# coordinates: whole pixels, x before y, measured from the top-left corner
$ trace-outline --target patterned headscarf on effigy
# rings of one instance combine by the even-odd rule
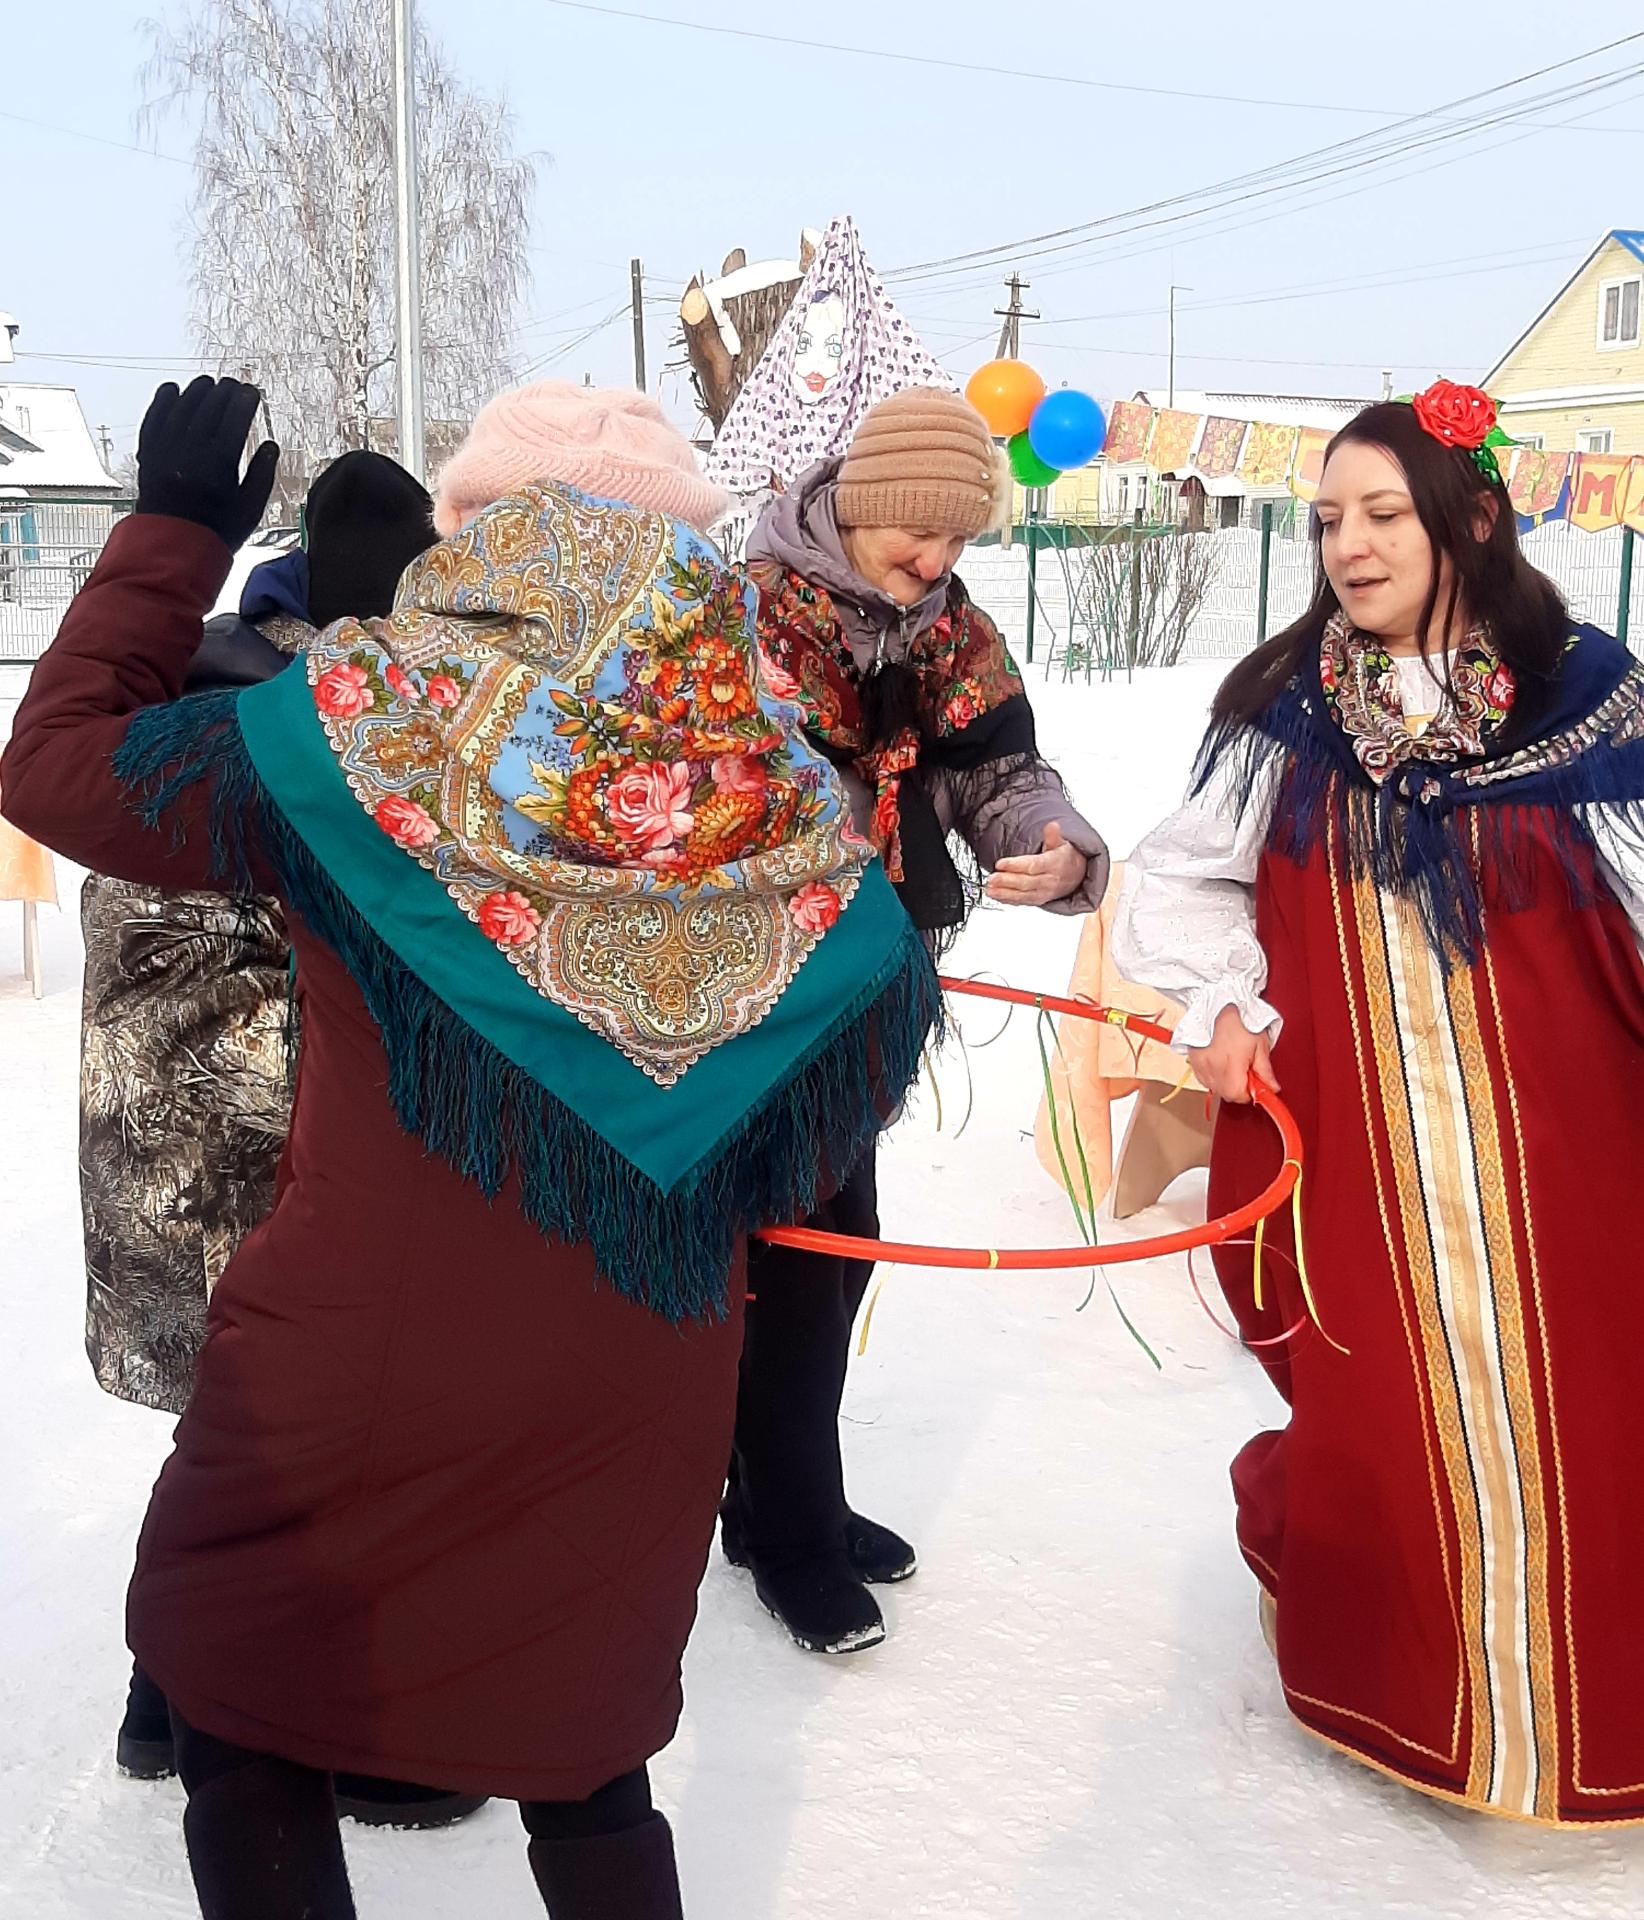
[[[910,387],[956,388],[956,383],[930,354],[892,302],[865,255],[853,221],[847,215],[830,224],[789,311],[737,399],[703,465],[712,481],[745,497],[771,488],[781,492],[818,461],[844,453],[864,415],[878,402]]]

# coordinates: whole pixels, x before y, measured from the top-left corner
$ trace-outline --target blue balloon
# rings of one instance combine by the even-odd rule
[[[1048,393],[1032,414],[1027,431],[1032,450],[1045,464],[1067,471],[1085,466],[1101,451],[1107,429],[1102,409],[1093,398],[1077,390],[1063,389]]]

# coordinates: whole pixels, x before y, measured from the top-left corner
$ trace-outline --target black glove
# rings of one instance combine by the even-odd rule
[[[277,444],[266,440],[252,456],[242,480],[239,461],[261,397],[256,387],[230,379],[216,380],[202,374],[182,392],[170,381],[158,389],[139,430],[137,512],[161,514],[194,521],[216,533],[232,551],[238,549],[258,526],[271,494],[279,456]]]

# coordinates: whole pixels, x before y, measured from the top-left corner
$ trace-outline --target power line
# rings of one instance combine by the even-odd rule
[[[1001,67],[991,63],[969,62],[940,56],[906,53],[891,49],[830,42],[597,4],[592,0],[547,0],[548,4],[593,15],[804,50],[817,51],[976,74],[992,79],[1008,78],[1101,91],[1200,102],[1303,111],[1357,114],[1382,118],[1405,110],[1385,109],[1354,103],[1283,99],[1100,80],[1072,74]],[[1616,128],[1590,131],[1612,132],[1639,131]]]
[[[1201,240],[1250,229],[1337,202],[1386,185],[1405,182],[1454,163],[1459,158],[1477,159],[1532,137],[1523,130],[1462,155],[1448,155],[1379,179],[1365,179],[1334,192],[1289,200],[1275,211],[1250,217],[1224,218],[1219,224],[1199,229],[1189,237]],[[1039,269],[1041,279],[1085,271],[1096,265],[1111,265],[1173,249],[1184,236],[1173,234],[1144,245],[1085,255],[1079,259]],[[969,290],[980,290],[993,284],[994,273],[986,269],[968,280],[949,275],[950,284],[929,289],[936,297],[946,297]],[[1130,228],[1090,242],[1096,248],[1111,248]]]
[[[532,362],[521,371],[521,379],[557,364],[620,319],[631,315],[630,303],[625,300],[570,341]]]
[[[1381,285],[1419,285],[1438,280],[1465,276],[1464,272],[1509,272],[1566,258],[1563,250],[1582,243],[1586,235],[1559,239],[1547,239],[1519,248],[1414,263],[1399,267],[1374,270],[1371,278],[1352,276],[1311,283],[1292,283],[1279,287],[1178,304],[1178,313],[1206,311],[1341,291],[1372,290]],[[1056,317],[1047,324],[1051,328],[1134,318],[1150,318],[1166,311],[1162,305]],[[963,313],[922,312],[904,307],[905,316],[924,332],[942,333],[944,322],[964,322]],[[1474,267],[1474,262],[1489,262],[1488,266]],[[1424,273],[1429,266],[1442,271]]]
[[[194,160],[75,128],[64,126],[6,110],[0,110],[0,118],[20,124],[155,159],[193,169],[197,164]]]
[[[1424,111],[1404,117],[1370,133],[1314,149],[1251,172],[1105,216],[1012,241],[889,270],[884,276],[887,281],[907,280],[963,265],[1002,264],[1004,258],[1027,258],[1029,249],[1059,250],[1050,243],[1068,240],[1070,236],[1091,236],[1108,227],[1237,188],[1305,184],[1290,178],[1296,169],[1366,148],[1356,162],[1364,165],[1377,151],[1373,143],[1406,128],[1437,120],[1435,116],[1484,100],[1644,38],[1642,30]],[[1494,111],[1458,122],[1444,123],[1435,137],[1448,140],[1485,129],[1499,117]],[[1556,96],[1561,100],[1573,90],[1563,87],[1506,110],[1507,117],[1521,117]],[[1621,83],[1606,75],[1602,80],[1577,83],[1575,94],[1604,85]],[[1399,142],[1393,142],[1379,157],[1395,157]],[[572,0],[554,0],[554,4],[570,4]],[[1621,78],[1635,77],[1636,68]]]
[[[1400,286],[1419,286],[1461,278],[1485,276],[1553,263],[1568,256],[1560,252],[1529,259],[1516,259],[1492,265],[1463,267],[1430,273],[1407,274],[1397,269],[1388,269],[1371,279],[1348,279],[1237,296],[1178,304],[1178,314],[1222,310],[1328,297]],[[1153,317],[1164,310],[1158,306],[1068,317],[1055,319],[1035,337],[1042,337],[1054,328],[1132,318]]]

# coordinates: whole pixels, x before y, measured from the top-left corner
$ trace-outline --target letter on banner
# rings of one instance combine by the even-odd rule
[[[1580,454],[1575,458],[1571,484],[1569,519],[1585,531],[1599,531],[1620,523],[1624,482],[1630,461],[1621,456]]]

